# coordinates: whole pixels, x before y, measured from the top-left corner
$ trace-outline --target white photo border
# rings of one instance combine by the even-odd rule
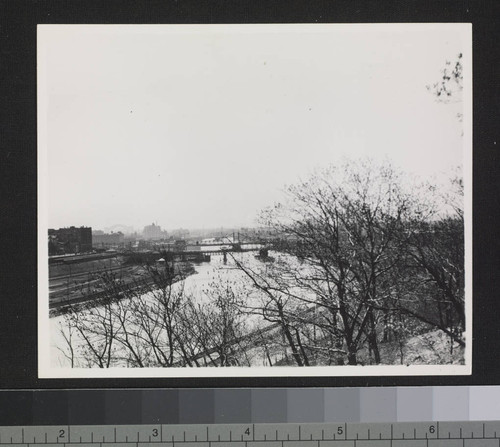
[[[418,28],[423,30],[427,27],[462,27],[467,45],[463,52],[464,82],[463,91],[464,163],[463,161],[465,228],[465,259],[466,341],[464,365],[408,365],[301,367],[278,367],[170,368],[56,368],[51,366],[48,288],[48,249],[47,242],[48,218],[47,203],[49,199],[46,181],[48,174],[47,112],[48,108],[46,44],[45,37],[54,27],[93,27],[103,29],[109,25],[38,25],[37,36],[37,69],[38,101],[37,105],[38,127],[38,220],[37,224],[38,240],[38,378],[62,378],[88,379],[97,378],[203,378],[226,377],[337,377],[423,376],[439,376],[472,375],[473,320],[472,315],[472,175],[472,24],[457,24],[297,24],[275,25],[110,25],[115,29],[123,27],[132,32],[162,32],[166,27],[177,32],[202,32],[209,29],[231,32],[257,32],[263,30],[278,32],[283,29],[295,29],[305,32],[331,29],[331,27],[355,27],[360,30],[376,27],[389,27]]]

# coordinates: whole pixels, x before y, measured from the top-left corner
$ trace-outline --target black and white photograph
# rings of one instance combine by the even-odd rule
[[[38,372],[40,378],[148,377],[363,376],[470,375],[472,360],[472,30],[470,24],[403,24],[131,25],[39,25],[37,31],[38,208]]]

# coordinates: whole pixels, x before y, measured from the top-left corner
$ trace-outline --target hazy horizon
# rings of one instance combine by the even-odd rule
[[[464,162],[463,123],[455,116],[464,109],[461,103],[442,104],[425,87],[438,81],[446,61],[452,61],[468,47],[468,35],[463,25],[428,25],[336,25],[133,26],[87,26],[45,25],[39,27],[39,136],[42,166],[41,192],[49,228],[85,225],[100,230],[119,224],[140,230],[154,221],[164,229],[186,229],[254,227],[260,210],[280,200],[285,186],[306,177],[318,167],[337,163],[344,157],[371,157],[375,160],[389,159],[395,166],[422,179],[442,178],[445,172]]]
[[[198,227],[172,227],[168,228],[158,224],[155,222],[150,222],[138,227],[134,227],[129,225],[118,223],[105,227],[93,227],[89,225],[82,224],[74,225],[67,225],[63,227],[48,227],[51,229],[67,228],[72,226],[75,227],[91,227],[92,231],[102,231],[106,233],[117,232],[121,231],[125,234],[141,233],[145,227],[153,223],[156,225],[160,226],[162,231],[173,232],[181,230],[187,230],[194,233],[205,232],[214,232],[222,230],[233,231],[231,230],[250,229],[254,230],[257,229],[261,229],[266,228],[262,225],[246,226],[219,226],[206,228]],[[125,232],[121,229],[128,227],[131,229]]]

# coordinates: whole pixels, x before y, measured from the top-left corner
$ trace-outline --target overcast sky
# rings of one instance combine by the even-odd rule
[[[439,79],[444,63],[470,48],[468,29],[460,25],[390,26],[237,26],[39,26],[39,162],[48,170],[40,177],[41,207],[47,211],[47,225],[52,228],[86,225],[98,230],[118,223],[138,228],[155,221],[164,228],[204,228],[254,225],[259,210],[280,200],[284,186],[305,177],[317,167],[338,162],[343,156],[388,158],[397,166],[427,179],[462,163],[464,146],[462,125],[456,116],[463,104],[441,104],[425,88]]]

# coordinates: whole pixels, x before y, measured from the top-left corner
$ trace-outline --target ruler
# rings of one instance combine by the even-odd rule
[[[18,426],[0,426],[0,445],[14,445],[18,447],[30,447],[40,445],[51,447],[64,445],[78,447],[256,447],[500,447],[500,421],[476,421],[454,422],[354,423],[288,423],[274,424],[266,423],[252,424],[126,425],[104,425]]]

